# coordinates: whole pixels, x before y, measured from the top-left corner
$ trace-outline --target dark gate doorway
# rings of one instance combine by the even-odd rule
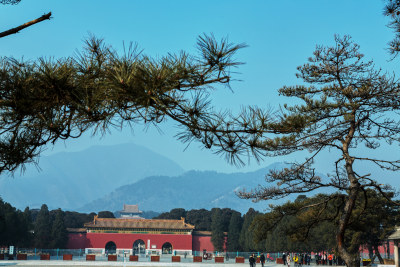
[[[139,239],[135,241],[133,245],[133,253],[134,255],[139,254],[144,254],[145,252],[145,244],[143,240]]]
[[[106,253],[107,254],[115,254],[116,252],[116,248],[117,250],[116,244],[113,242],[111,241],[107,243],[105,247]]]
[[[163,244],[162,249],[162,254],[172,254],[172,247],[171,243],[167,242]]]

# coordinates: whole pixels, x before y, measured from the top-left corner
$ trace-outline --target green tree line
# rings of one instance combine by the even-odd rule
[[[91,221],[97,213],[92,213],[88,214],[75,212],[65,211],[58,209],[49,211],[47,205],[43,204],[40,209],[29,209],[28,207],[22,212],[0,198],[0,246],[6,246],[13,245],[22,248],[28,248],[32,247],[41,248],[58,248],[62,249],[67,247],[68,235],[67,228],[78,228],[83,227],[84,223]]]
[[[226,250],[230,252],[239,251],[253,252],[257,251],[280,252],[284,251],[311,252],[325,251],[336,252],[337,248],[337,241],[335,237],[335,228],[340,221],[339,210],[343,208],[344,199],[340,202],[335,194],[319,194],[311,197],[299,195],[294,202],[289,201],[279,206],[271,206],[269,212],[261,213],[251,208],[244,214],[229,208],[198,209],[186,210],[182,208],[176,208],[158,215],[155,219],[178,219],[185,218],[186,222],[194,225],[198,231],[210,231],[212,243],[217,251],[223,251],[226,244]],[[0,198],[0,246],[7,246],[12,245],[22,248],[34,247],[39,248],[66,248],[68,240],[68,233],[67,228],[83,228],[84,223],[92,221],[96,213],[87,214],[56,209],[49,211],[47,205],[43,204],[40,209],[32,209],[27,208],[22,212]],[[363,198],[369,198],[368,205],[357,205],[356,215],[351,222],[350,232],[345,238],[352,238],[353,249],[358,250],[362,244],[368,248],[371,259],[375,255],[379,260],[383,261],[378,249],[393,230],[400,217],[399,207],[390,201],[382,197],[373,190],[368,190],[358,201],[363,204]],[[100,218],[113,218],[114,214],[109,211],[102,211],[97,214]],[[316,210],[308,207],[321,202],[328,202],[324,209]]]
[[[159,215],[157,219],[179,219],[184,217],[188,223],[195,225],[196,230],[211,231],[211,239],[216,251],[222,251],[226,239],[226,248],[228,252],[241,251],[251,252],[256,251],[281,252],[285,251],[308,252],[317,252],[328,251],[339,255],[336,234],[336,229],[341,219],[340,215],[344,207],[345,195],[340,198],[336,194],[320,194],[310,197],[299,195],[294,202],[290,201],[278,206],[270,206],[269,212],[261,213],[251,208],[242,216],[240,212],[227,208],[214,208],[210,211],[204,209],[192,210],[187,211],[181,208],[177,208]],[[359,196],[354,215],[350,222],[349,231],[344,238],[353,245],[351,249],[357,252],[361,246],[367,247],[371,258],[377,257],[380,262],[384,262],[377,248],[382,245],[393,231],[396,224],[400,219],[400,211],[397,205],[389,199],[383,197],[373,190],[367,190]],[[312,208],[322,202],[327,202],[326,206],[319,209]],[[369,199],[366,205],[364,199]]]

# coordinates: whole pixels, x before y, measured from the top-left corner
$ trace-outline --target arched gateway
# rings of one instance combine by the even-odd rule
[[[105,246],[105,249],[107,254],[115,254],[116,252],[116,248],[117,250],[116,244],[113,242],[112,241],[108,242]]]
[[[160,253],[170,254],[174,251],[186,251],[189,253],[192,251],[194,226],[185,222],[184,217],[180,220],[152,219],[99,218],[95,215],[93,222],[85,223],[86,232],[83,236],[86,248],[91,248],[104,250],[104,247],[110,253],[120,252],[136,254],[151,253],[162,254]]]
[[[139,239],[137,240],[133,243],[133,253],[134,255],[139,254],[144,254],[145,252],[145,244],[143,240]]]
[[[172,254],[172,247],[171,243],[167,242],[163,244],[162,247],[162,254]]]

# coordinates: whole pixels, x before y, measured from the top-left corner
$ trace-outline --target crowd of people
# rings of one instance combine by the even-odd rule
[[[284,265],[287,265],[287,267],[301,267],[304,265],[310,265],[312,261],[317,265],[323,265],[330,266],[343,265],[342,261],[337,256],[332,253],[290,253],[284,252],[282,255],[282,260]],[[250,254],[249,261],[250,267],[256,267],[257,258],[261,266],[264,267],[265,261],[270,258],[268,253],[266,257],[262,252],[259,256],[255,256],[255,254]]]
[[[257,259],[254,253],[250,255],[249,260],[250,267],[255,267],[256,265]],[[267,258],[265,256],[262,252],[258,257],[259,257],[259,262],[260,262],[262,267],[264,267],[264,266],[266,259],[267,259],[270,258],[268,253],[267,255]]]
[[[317,266],[318,265],[338,265],[340,260],[337,256],[332,253],[318,253],[314,254],[308,253],[285,253],[285,251],[282,255],[282,260],[284,265],[291,267],[291,263],[292,263],[294,267],[300,267],[303,265],[310,265],[311,261],[315,262]]]

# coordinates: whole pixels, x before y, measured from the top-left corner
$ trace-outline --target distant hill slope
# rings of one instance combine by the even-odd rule
[[[152,176],[132,184],[119,187],[110,194],[89,203],[77,209],[82,212],[87,212],[105,210],[115,211],[120,209],[124,203],[139,204],[140,210],[152,210],[158,212],[168,211],[174,208],[197,209],[203,208],[210,209],[214,207],[231,208],[241,212],[245,212],[251,207],[259,210],[263,210],[268,207],[268,202],[254,203],[249,200],[239,199],[235,193],[239,189],[247,188],[251,189],[261,184],[265,184],[265,176],[271,168],[281,168],[284,164],[276,163],[255,172],[226,174],[212,171],[190,171],[176,177],[160,176]]]
[[[130,143],[110,146],[96,146],[80,152],[64,152],[41,158],[39,164],[41,171],[37,170],[35,166],[29,166],[23,176],[16,175],[14,178],[6,176],[0,176],[0,197],[19,209],[23,209],[27,206],[34,207],[40,207],[44,202],[51,208],[74,209],[102,196],[125,184],[136,182],[145,177],[156,175],[164,175],[173,176],[181,174],[185,171],[176,163],[144,147]]]

